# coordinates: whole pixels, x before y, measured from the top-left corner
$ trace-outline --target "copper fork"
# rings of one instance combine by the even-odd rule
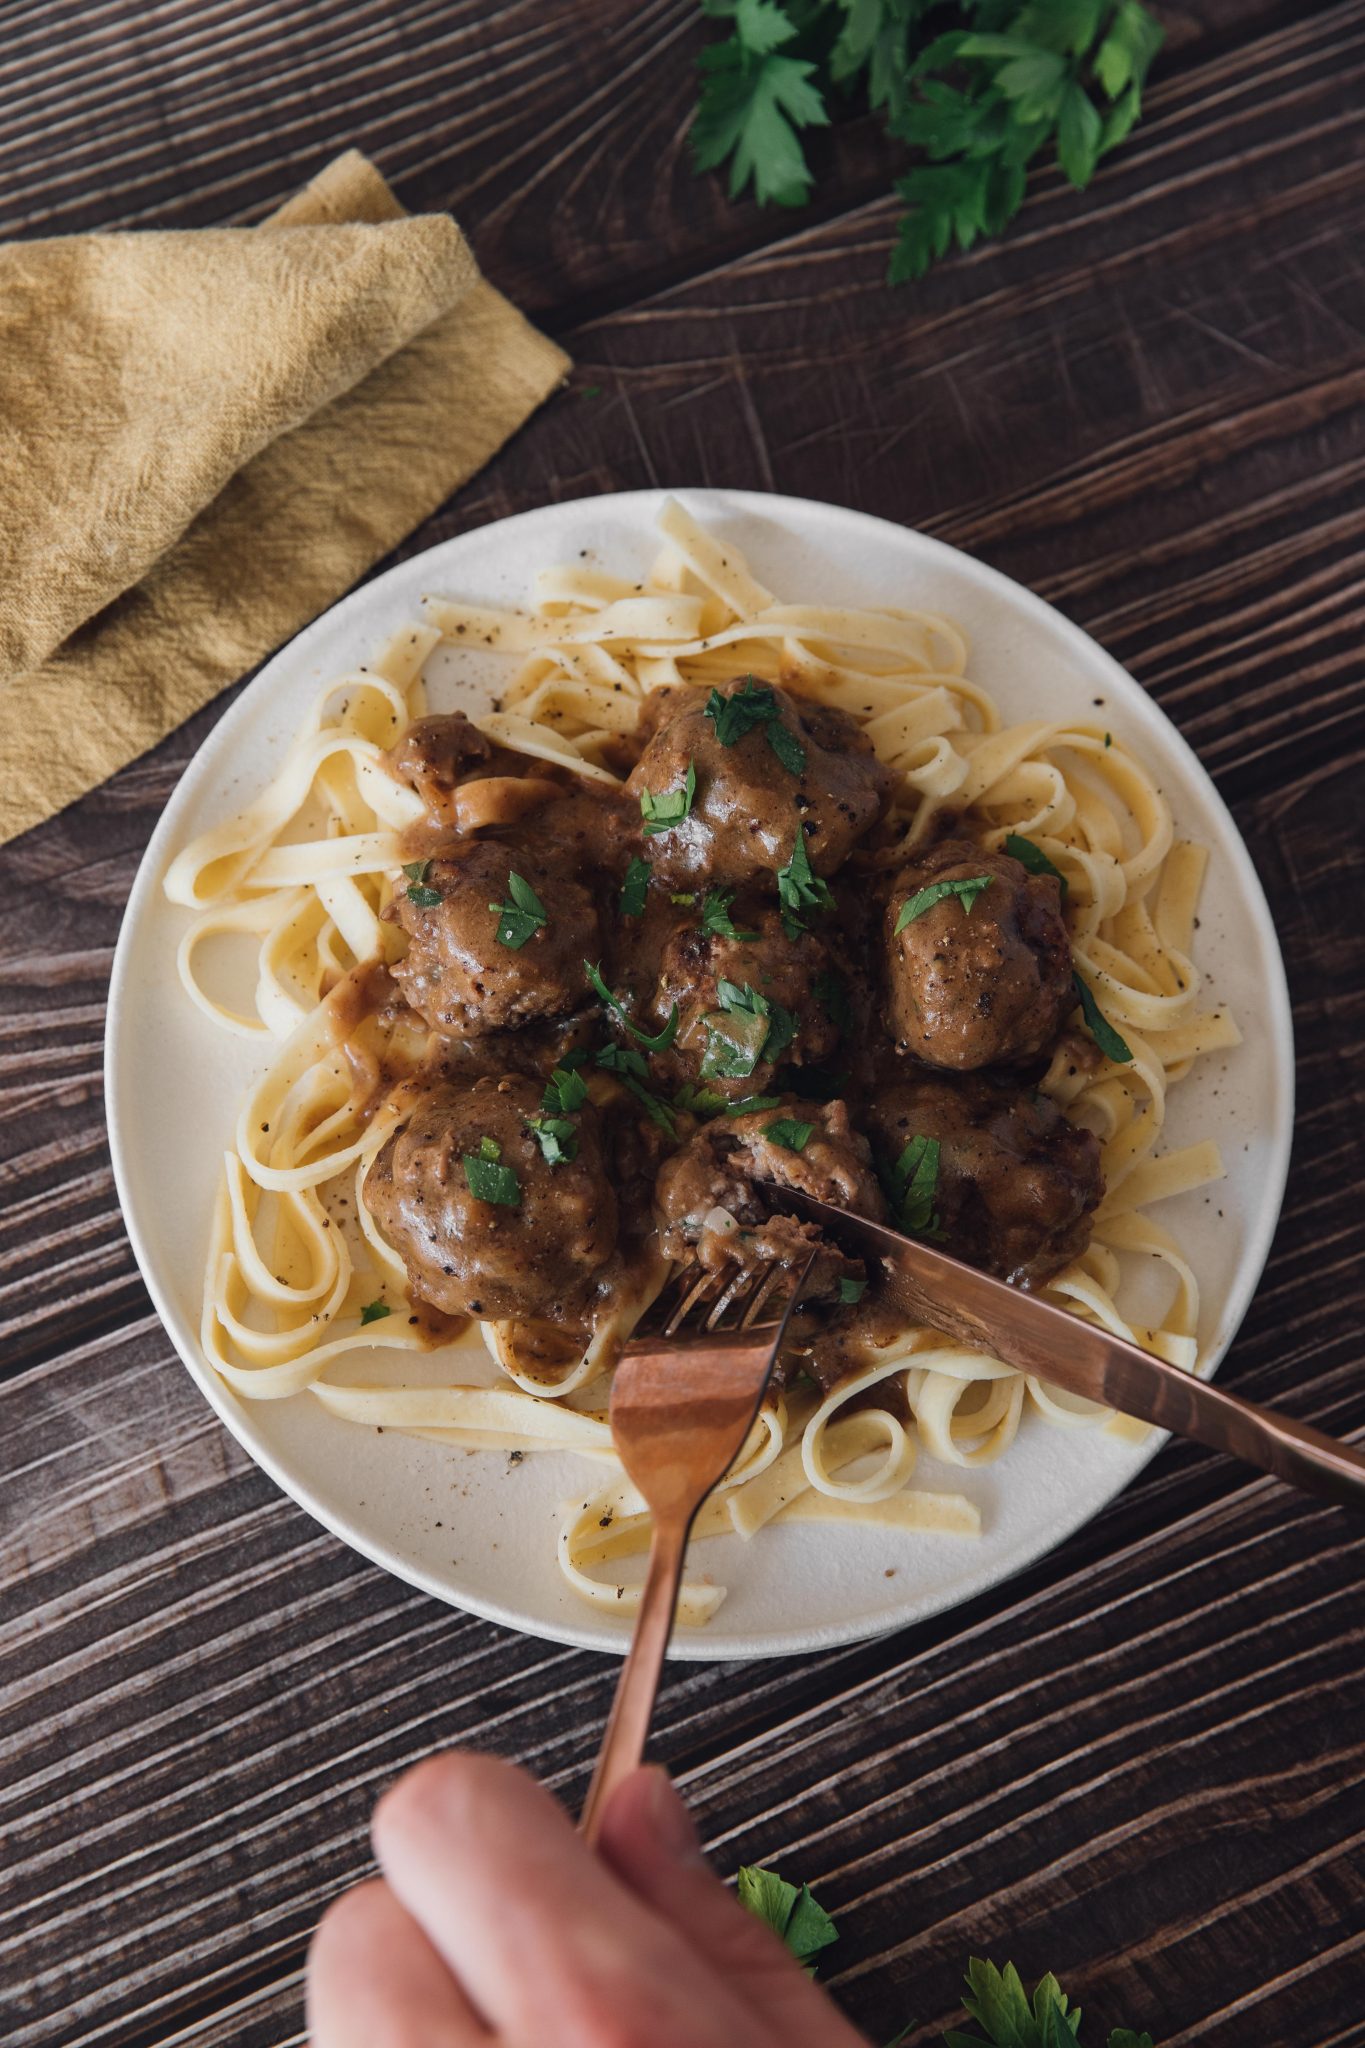
[[[582,1833],[594,1845],[611,1791],[642,1759],[675,1613],[688,1533],[699,1508],[738,1456],[758,1411],[806,1273],[775,1266],[758,1275],[742,1269],[729,1278],[708,1274],[695,1264],[682,1269],[662,1295],[652,1334],[630,1340],[616,1368],[610,1403],[611,1432],[625,1471],[645,1500],[653,1521],[648,1563],[632,1638],[581,1820]]]

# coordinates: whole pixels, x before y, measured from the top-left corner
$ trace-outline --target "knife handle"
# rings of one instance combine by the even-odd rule
[[[1119,1369],[1113,1374],[1115,1405],[1129,1413],[1138,1412],[1134,1398],[1149,1375],[1153,1398],[1141,1402],[1140,1418],[1242,1459],[1307,1492],[1349,1508],[1365,1511],[1365,1453],[1302,1422],[1240,1397],[1212,1382],[1204,1381],[1111,1338]]]

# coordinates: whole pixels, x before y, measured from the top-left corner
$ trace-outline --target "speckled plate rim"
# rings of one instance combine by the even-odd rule
[[[413,616],[408,587],[418,580],[454,588],[447,565],[465,542],[495,534],[521,565],[562,558],[563,544],[541,549],[536,536],[578,511],[589,518],[616,511],[647,527],[667,492],[648,490],[557,502],[462,533],[352,591],[276,653],[214,727],[187,767],[149,842],[126,906],[111,973],[105,1044],[106,1105],[115,1183],[134,1255],[159,1317],[186,1367],[226,1428],[282,1490],[353,1550],[407,1582],[472,1614],[545,1639],[621,1655],[629,1636],[624,1628],[603,1626],[589,1607],[564,1619],[529,1614],[404,1558],[356,1513],[338,1514],[277,1452],[262,1425],[259,1408],[239,1403],[200,1356],[197,1331],[174,1299],[133,1185],[138,1141],[137,1105],[130,1097],[122,1053],[136,1021],[135,953],[142,927],[164,907],[159,886],[167,862],[186,836],[185,821],[243,734],[259,700],[283,676],[306,666],[334,630],[353,619],[365,645],[374,645],[386,598],[403,595],[384,625]],[[1151,741],[1155,756],[1173,762],[1195,786],[1216,832],[1216,851],[1231,864],[1240,911],[1251,921],[1265,975],[1258,1025],[1267,1041],[1274,1082],[1262,1136],[1267,1148],[1254,1214],[1210,1344],[1206,1370],[1216,1371],[1246,1312],[1268,1257],[1281,1206],[1291,1147],[1294,1094],[1293,1036],[1289,995],[1274,925],[1248,851],[1223,800],[1188,743],[1144,690],[1089,636],[1026,587],[929,535],[848,508],[774,494],[677,485],[672,489],[704,518],[746,517],[789,523],[805,539],[824,522],[884,546],[890,536],[924,564],[963,574],[1029,625],[1056,636],[1078,665],[1089,670]],[[1058,1511],[1044,1528],[962,1590],[934,1589],[875,1614],[851,1612],[808,1625],[735,1635],[720,1619],[706,1631],[676,1637],[670,1654],[684,1660],[710,1661],[806,1653],[884,1634],[960,1604],[1025,1569],[1097,1514],[1149,1461],[1166,1439],[1156,1434],[1127,1452],[1111,1483]],[[417,578],[417,566],[430,563],[434,575]]]

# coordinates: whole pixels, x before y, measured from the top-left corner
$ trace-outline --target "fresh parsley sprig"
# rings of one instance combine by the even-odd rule
[[[548,924],[548,912],[538,896],[521,875],[509,871],[508,884],[509,900],[489,903],[489,909],[499,914],[500,921],[496,935],[498,943],[512,950],[520,950],[541,929]]]
[[[893,1195],[899,1227],[908,1234],[929,1237],[941,1235],[939,1220],[934,1208],[940,1167],[941,1141],[917,1134],[907,1143],[892,1172]]]
[[[763,1127],[763,1135],[773,1143],[785,1149],[801,1153],[815,1130],[814,1123],[788,1118],[778,1118]]]
[[[975,1958],[969,1960],[963,2004],[971,2017],[985,2029],[985,2039],[954,2030],[942,2037],[947,2048],[1078,2048],[1081,2015],[1050,1973],[1038,1982],[1031,2001],[1013,1964],[1008,1962],[1002,1972],[991,1961]],[[746,1866],[737,1873],[738,1901],[779,1936],[795,1957],[813,1974],[817,1956],[840,1938],[836,1923],[805,1885],[798,1889],[771,1870]],[[1121,2028],[1110,2031],[1106,2048],[1156,2048],[1150,2033]],[[841,1284],[841,1299],[856,1300],[865,1283],[845,1279]],[[885,2048],[897,2048],[914,2029],[912,2021]]]
[[[729,24],[729,34],[701,53],[701,90],[691,134],[695,167],[705,172],[729,160],[732,198],[751,184],[759,204],[803,205],[814,182],[801,139],[803,131],[828,125],[831,110],[858,90],[917,159],[894,188],[906,205],[887,274],[892,284],[917,279],[955,243],[963,250],[1005,228],[1023,204],[1029,170],[1051,153],[1073,187],[1087,187],[1100,160],[1126,138],[1139,118],[1145,79],[1164,32],[1143,0],[957,0],[953,9],[936,0],[702,0],[703,13]]]
[[[977,900],[993,879],[989,874],[955,880],[944,880],[928,885],[917,892],[902,905],[893,930],[898,935],[939,903],[955,897],[961,904],[965,913],[970,914]]]

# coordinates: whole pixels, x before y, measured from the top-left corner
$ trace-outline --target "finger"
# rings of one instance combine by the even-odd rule
[[[774,1932],[762,1924],[713,1873],[703,1858],[691,1816],[665,1773],[660,1767],[645,1767],[621,1782],[604,1814],[598,1850],[631,1890],[670,1922],[790,2048],[867,2048],[864,2038],[837,2011],[827,1994],[811,1980]]]
[[[309,1948],[306,1993],[307,2020],[310,2048],[408,2048],[477,2048],[491,2039],[432,1943],[383,1882],[375,1879],[343,1894],[324,1913]]]
[[[490,2026],[519,2040],[553,2039],[557,2048],[679,2048],[769,2048],[774,2038],[766,2025],[755,2028],[752,2011],[662,1918],[636,1900],[575,1833],[561,1806],[525,1774],[493,1758],[457,1752],[433,1760],[406,1775],[379,1804],[372,1829],[384,1878],[427,1933]]]

